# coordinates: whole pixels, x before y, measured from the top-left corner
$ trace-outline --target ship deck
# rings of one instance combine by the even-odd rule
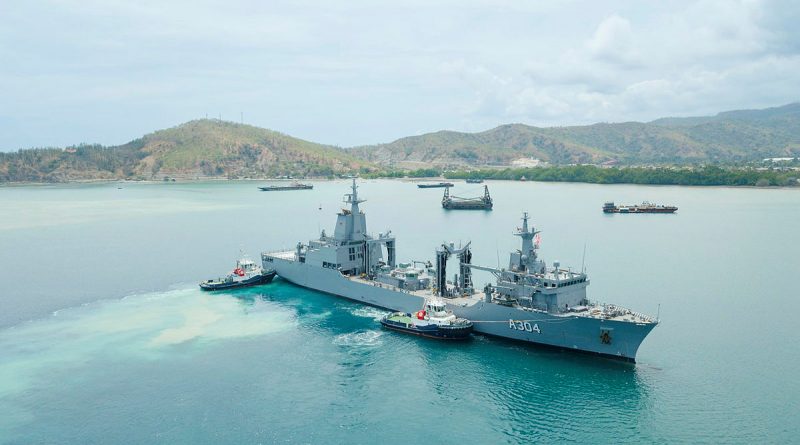
[[[295,250],[283,250],[285,251],[280,251],[266,252],[261,255],[263,255],[284,260],[291,261],[295,260]]]
[[[594,303],[589,305],[576,307],[564,312],[553,313],[538,309],[515,304],[511,307],[528,312],[546,314],[550,316],[570,318],[568,317],[581,317],[623,322],[642,323],[652,323],[656,322],[652,317],[632,311],[622,307],[614,305],[598,303]],[[469,296],[446,298],[446,300],[449,304],[464,307],[475,304],[484,300],[485,295],[482,291]]]
[[[558,317],[581,317],[631,323],[658,323],[653,317],[630,310],[626,308],[614,305],[601,303],[593,303],[588,305],[575,307],[568,311],[554,313],[518,304],[514,304],[509,307],[529,312]],[[424,299],[434,296],[430,289],[422,289],[414,291],[405,290],[392,285],[367,279],[361,276],[346,276],[351,281],[376,287],[389,289],[393,291],[414,295]],[[473,305],[485,300],[485,292],[477,292],[467,296],[445,297],[447,304],[464,307]],[[264,255],[283,260],[294,261],[296,253],[292,250],[264,253]]]
[[[652,323],[656,322],[652,317],[615,305],[596,303],[586,306],[576,307],[569,311],[557,313],[550,313],[546,311],[517,304],[510,306],[516,309],[553,316],[566,318],[573,317],[581,317],[623,322],[640,323]],[[349,277],[350,280],[364,284],[393,290],[418,296],[422,298],[428,298],[434,295],[429,288],[415,291],[410,291],[398,288],[389,284],[377,282],[358,277]],[[485,293],[477,292],[469,296],[445,297],[445,301],[451,305],[467,307],[485,300]]]

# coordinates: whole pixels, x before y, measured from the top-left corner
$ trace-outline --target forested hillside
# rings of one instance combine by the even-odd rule
[[[316,176],[327,176],[339,173],[348,173],[369,167],[369,163],[358,159],[340,148],[313,143],[257,127],[216,120],[195,120],[176,127],[158,131],[120,146],[104,147],[97,145],[81,145],[64,149],[41,149],[21,150],[15,153],[0,153],[0,181],[13,181],[54,182],[91,179],[159,179],[165,176],[183,178],[224,177],[259,177],[283,175]]]
[[[557,127],[540,128],[521,124],[504,125],[481,133],[467,133],[444,131],[403,138],[391,143],[353,148],[353,153],[370,161],[386,164],[414,167],[429,164],[457,168],[480,165],[507,165],[515,159],[531,157],[557,164],[603,163],[611,160],[624,165],[658,164],[665,165],[681,165],[703,163],[738,163],[769,157],[800,156],[800,103],[775,108],[725,112],[712,117],[666,118],[651,122],[601,123],[585,126]]]

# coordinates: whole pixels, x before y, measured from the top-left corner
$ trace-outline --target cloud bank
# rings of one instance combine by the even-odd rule
[[[248,1],[142,2],[61,0],[57,1],[2,3],[0,30],[0,150],[84,142],[122,143],[148,132],[206,116],[250,123],[316,141],[347,146],[389,141],[399,137],[442,129],[475,131],[514,121],[537,125],[568,125],[608,121],[647,120],[665,116],[711,114],[724,110],[776,106],[800,99],[800,4],[789,1],[699,1],[659,3],[621,2],[560,2],[553,4],[526,2],[370,2]]]

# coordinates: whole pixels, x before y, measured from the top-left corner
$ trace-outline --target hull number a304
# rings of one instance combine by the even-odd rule
[[[540,329],[536,323],[531,324],[529,321],[516,320],[510,319],[509,322],[509,329],[520,330],[530,332],[535,332],[539,334],[541,333]]]

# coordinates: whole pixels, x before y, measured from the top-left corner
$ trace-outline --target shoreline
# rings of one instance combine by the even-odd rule
[[[330,181],[343,178],[327,179],[329,178],[311,178],[295,179],[273,178],[251,178],[231,179],[219,177],[213,177],[193,178],[189,179],[176,177],[175,180],[166,181],[162,180],[138,180],[116,179],[79,179],[66,181],[52,182],[0,182],[0,188],[5,187],[30,186],[48,186],[59,185],[82,184],[163,184],[186,183],[215,182],[251,182],[266,181],[270,182],[279,181],[295,181],[299,182],[306,181]]]
[[[298,179],[268,178],[258,179],[250,178],[232,179],[217,177],[206,177],[204,178],[181,179],[177,178],[173,181],[151,180],[99,179],[82,179],[58,182],[10,182],[0,183],[0,188],[35,187],[70,185],[113,184],[144,184],[148,185],[165,184],[185,184],[209,182],[245,182],[304,181],[325,182],[348,179],[350,178],[306,178]],[[680,184],[636,183],[631,182],[611,183],[605,183],[582,181],[547,181],[535,180],[499,179],[485,178],[485,182],[506,182],[555,184],[556,183],[597,185],[604,186],[631,186],[701,188],[724,188],[770,190],[795,189],[800,190],[800,186],[786,186],[727,185],[723,184],[715,185]],[[358,177],[364,180],[392,180],[411,184],[429,181],[437,181],[464,182],[463,178],[448,178],[440,176],[436,177]]]

